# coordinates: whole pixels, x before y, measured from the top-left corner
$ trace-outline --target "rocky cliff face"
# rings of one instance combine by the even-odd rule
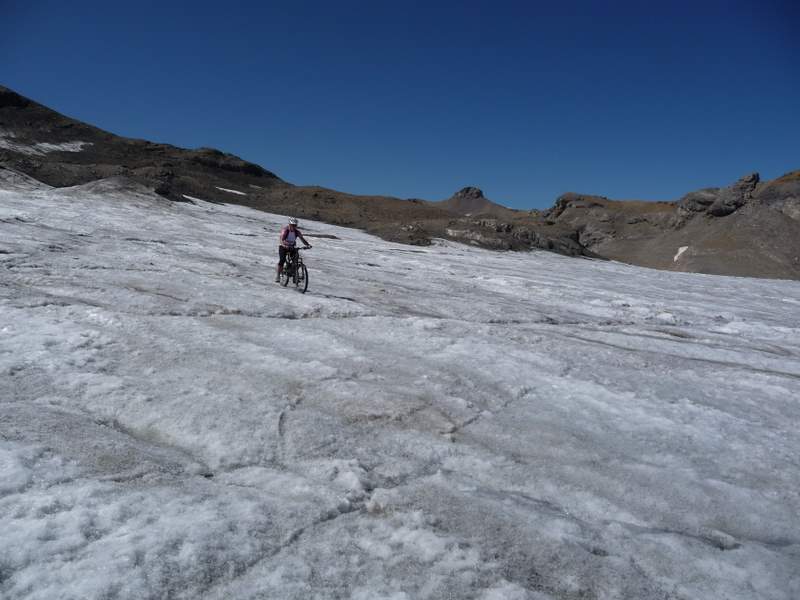
[[[687,194],[678,203],[676,226],[683,226],[690,218],[700,215],[715,217],[724,217],[732,214],[746,206],[769,208],[779,211],[788,217],[796,220],[800,219],[800,171],[795,171],[771,181],[762,182],[758,173],[751,173],[741,178],[729,187],[721,188],[711,188]]]

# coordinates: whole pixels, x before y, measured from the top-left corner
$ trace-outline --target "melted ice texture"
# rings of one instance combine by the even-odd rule
[[[315,248],[305,253],[311,282],[307,295],[273,284],[278,233],[286,218],[240,207],[206,203],[172,203],[119,180],[55,190],[6,171],[0,183],[0,595],[4,598],[310,598],[417,599],[708,598],[777,599],[800,598],[800,283],[673,273],[542,253],[497,253],[447,242],[423,248],[388,243],[354,230],[306,221],[301,225]]]

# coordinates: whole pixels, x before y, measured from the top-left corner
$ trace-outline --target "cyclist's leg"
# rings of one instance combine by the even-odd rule
[[[279,261],[277,265],[276,277],[276,281],[279,281],[281,270],[286,259],[286,248],[283,246],[279,246]]]
[[[290,270],[290,274],[294,283],[297,283],[298,265],[298,253],[296,247],[291,247],[289,250],[291,263]]]

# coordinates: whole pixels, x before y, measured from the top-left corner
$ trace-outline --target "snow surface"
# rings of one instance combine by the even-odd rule
[[[306,221],[302,226],[315,248],[305,253],[311,284],[305,296],[272,283],[281,217],[231,205],[171,203],[120,178],[57,190],[0,170],[0,598],[107,598],[602,599],[800,598],[800,338],[799,283],[672,273],[542,253],[497,253],[445,242],[424,249],[388,243],[360,232]]]

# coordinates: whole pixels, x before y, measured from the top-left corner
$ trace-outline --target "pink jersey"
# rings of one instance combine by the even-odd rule
[[[295,246],[297,238],[301,235],[300,231],[296,226],[292,232],[288,226],[284,226],[280,234],[280,241],[282,245],[286,245],[291,247]]]

